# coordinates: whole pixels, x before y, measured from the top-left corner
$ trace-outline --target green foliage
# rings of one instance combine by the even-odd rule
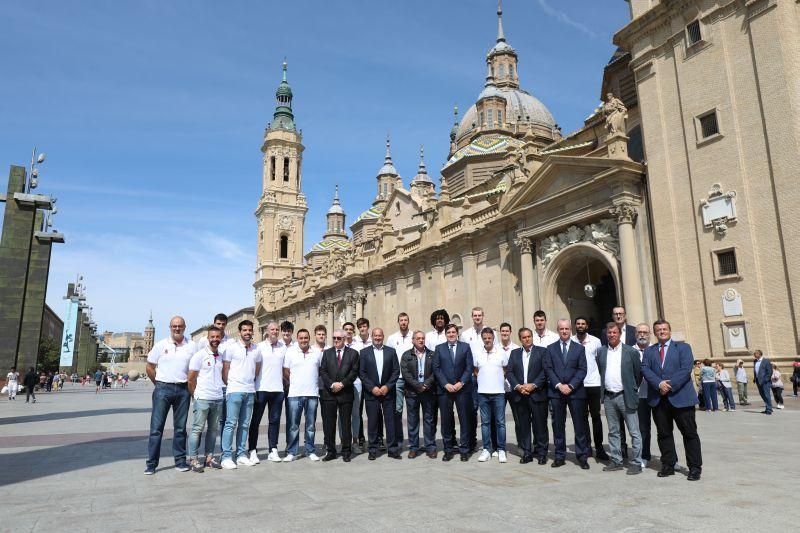
[[[60,343],[51,337],[44,337],[40,339],[37,361],[37,371],[56,372],[59,370],[60,354]]]

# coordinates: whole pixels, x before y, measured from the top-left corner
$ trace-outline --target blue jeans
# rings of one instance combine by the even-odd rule
[[[772,414],[773,410],[771,396],[771,381],[767,381],[761,384],[757,384],[758,389],[761,397],[764,402],[765,406],[765,411]]]
[[[188,441],[188,456],[193,459],[197,458],[200,439],[202,434],[203,428],[207,422],[207,428],[205,440],[205,456],[210,458],[213,454],[219,427],[219,420],[222,410],[222,400],[209,400],[195,399],[193,406],[193,420],[191,432]]]
[[[481,431],[483,448],[490,451],[506,451],[506,445],[505,404],[505,393],[491,394],[479,393],[479,404],[481,420]],[[496,450],[492,450],[492,444],[491,435],[493,422],[496,426],[497,436],[497,443]]]
[[[716,382],[703,382],[702,386],[705,406],[707,410],[718,411],[718,403],[716,387]]]
[[[234,459],[247,453],[247,440],[249,427],[252,414],[254,399],[254,393],[237,393],[235,392],[226,394],[226,419],[221,439],[222,451],[221,460]],[[235,430],[235,438],[236,449],[233,448],[234,444],[234,429]]]
[[[399,447],[402,447],[403,439],[403,429],[402,418],[405,401],[404,385],[404,381],[401,376],[396,383],[395,392],[396,390],[395,407],[395,431]]]
[[[435,433],[433,426],[433,414],[436,408],[437,398],[431,391],[426,393],[419,393],[412,395],[406,395],[405,400],[407,409],[408,438],[410,451],[419,451],[420,407],[422,411],[423,431],[424,444],[426,452],[432,452],[436,450]]]
[[[152,396],[152,405],[150,431],[148,442],[148,458],[146,462],[147,467],[155,469],[159,462],[162,437],[164,428],[169,411],[172,407],[174,432],[172,447],[176,465],[186,464],[186,424],[190,402],[190,397],[187,384],[183,383],[168,383],[156,381]]]
[[[731,388],[723,386],[721,392],[723,396],[723,401],[724,407],[730,410],[735,410],[736,406],[732,390],[732,386]]]
[[[299,447],[299,431],[301,416],[302,415],[305,421],[304,434],[304,441],[306,456],[316,452],[314,441],[315,437],[315,427],[316,415],[318,404],[318,397],[313,396],[289,397],[288,400],[287,427],[289,427],[286,453],[297,456]]]

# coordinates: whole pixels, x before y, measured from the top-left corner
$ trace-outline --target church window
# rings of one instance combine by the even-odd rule
[[[276,160],[275,156],[271,156],[273,157],[270,157],[270,168],[271,180],[275,181],[276,177]]]
[[[514,76],[514,66],[513,64],[509,64],[509,77],[513,78]]]
[[[382,191],[381,195],[386,198],[388,190],[388,186],[387,183],[384,182],[382,185]]]
[[[493,116],[493,109],[488,109],[487,112],[488,119],[487,124],[490,127],[494,127]]]
[[[698,43],[702,40],[701,28],[700,25],[699,20],[695,20],[686,26],[686,33],[688,45],[690,47]]]
[[[289,159],[288,157],[284,157],[283,162],[283,178],[284,182],[288,182],[289,180]]]
[[[718,265],[718,274],[720,277],[725,276],[736,276],[738,273],[738,269],[735,250],[734,249],[722,251],[716,253]]]
[[[702,138],[704,139],[710,137],[719,133],[719,127],[716,112],[715,110],[698,118],[700,123]]]
[[[501,79],[505,77],[505,66],[502,64],[500,64],[498,69],[499,73],[499,76]]]
[[[480,122],[481,126],[485,126],[485,118],[484,113],[485,112],[481,111],[480,116]]]
[[[280,249],[279,251],[281,259],[288,259],[288,236],[282,235],[280,238]]]
[[[498,119],[498,123],[499,127],[501,127],[503,126],[502,115],[502,111],[500,110],[499,109],[497,113]]]

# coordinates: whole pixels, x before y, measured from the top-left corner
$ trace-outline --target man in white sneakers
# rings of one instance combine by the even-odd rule
[[[222,467],[226,469],[235,469],[239,465],[252,467],[255,463],[250,460],[247,453],[247,441],[255,394],[255,378],[261,373],[262,357],[258,346],[252,342],[253,330],[253,323],[247,319],[238,324],[239,340],[227,343],[223,350],[223,366],[222,377],[227,386],[226,395],[226,421],[222,435]]]
[[[189,364],[188,383],[189,392],[193,397],[193,419],[191,432],[188,441],[188,454],[192,471],[202,474],[204,467],[221,468],[220,463],[214,459],[213,453],[219,428],[219,420],[222,411],[223,391],[222,371],[223,363],[219,350],[224,332],[217,327],[213,326],[208,329],[205,346],[197,351],[192,357]],[[198,453],[199,444],[203,429],[207,422],[207,428],[205,438],[205,453],[204,460],[199,460]]]
[[[282,461],[289,462],[294,461],[299,452],[299,435],[301,416],[305,418],[304,442],[306,455],[312,462],[321,460],[315,453],[315,423],[319,397],[319,367],[323,353],[310,347],[310,332],[306,329],[299,329],[296,336],[296,345],[287,349],[283,367],[284,379],[289,382],[287,421],[288,433],[286,455]]]
[[[268,415],[268,445],[269,453],[267,459],[273,462],[281,462],[277,447],[280,422],[285,396],[283,377],[283,366],[286,350],[286,346],[280,338],[280,332],[278,323],[273,321],[267,325],[267,339],[258,344],[259,349],[262,359],[261,371],[256,379],[255,386],[256,390],[253,413],[250,425],[248,439],[249,459],[255,463],[261,462],[256,452],[258,441],[259,427],[264,414]]]
[[[497,444],[498,461],[504,464],[507,460],[506,451],[505,401],[505,372],[509,359],[509,354],[500,349],[495,342],[494,331],[486,326],[481,333],[483,344],[479,350],[474,356],[474,373],[477,379],[477,385],[479,398],[481,419],[481,429],[483,449],[478,459],[479,462],[486,462],[492,455],[492,444],[491,434],[492,424],[497,426]]]

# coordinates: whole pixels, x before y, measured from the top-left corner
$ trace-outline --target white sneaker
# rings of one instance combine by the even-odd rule
[[[483,449],[478,459],[479,462],[485,462],[489,460],[491,456],[491,454],[487,449]]]
[[[642,459],[641,458],[640,463],[642,467],[643,468],[647,468],[648,464],[648,460],[644,459]]]
[[[242,455],[237,458],[236,463],[237,465],[248,466],[254,466],[254,464],[246,455]]]
[[[777,407],[775,408],[780,409],[784,409],[784,405],[783,404],[779,404],[775,406]]]
[[[499,456],[498,451],[493,451],[491,455],[491,457],[496,458]]]
[[[255,449],[250,452],[249,459],[251,463],[256,464],[260,464],[260,460]]]
[[[273,448],[270,452],[267,458],[267,460],[271,461],[272,462],[281,462],[281,459],[278,453],[278,452],[277,448]]]
[[[295,460],[295,456],[291,454],[287,454],[283,459],[282,461],[285,462],[291,462]]]
[[[308,457],[310,460],[316,462],[316,461],[320,461],[320,459],[315,453],[311,453]]]
[[[222,461],[221,465],[223,469],[230,469],[228,470],[236,469],[238,468],[236,463],[232,460],[232,459],[228,458]]]
[[[499,451],[498,454],[498,459],[500,463],[506,463],[507,461],[507,456],[505,451]]]

